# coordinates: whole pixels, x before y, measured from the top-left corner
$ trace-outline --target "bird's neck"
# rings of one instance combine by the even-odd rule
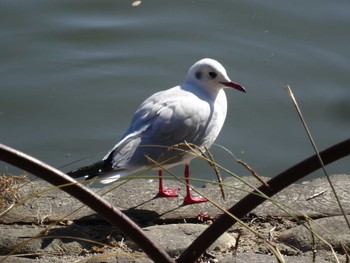
[[[220,93],[224,91],[222,90],[214,90],[216,89],[211,90],[201,86],[194,82],[190,83],[185,83],[180,86],[182,89],[190,92],[194,94],[200,98],[204,100],[211,101],[215,101]]]

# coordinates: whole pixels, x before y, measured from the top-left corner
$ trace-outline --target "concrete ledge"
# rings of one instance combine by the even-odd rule
[[[63,262],[71,262],[72,258],[91,258],[92,262],[99,262],[95,254],[114,253],[112,258],[118,257],[119,260],[137,258],[142,258],[142,262],[147,262],[147,257],[140,251],[116,229],[111,229],[110,225],[92,211],[85,207],[72,214],[73,210],[80,207],[81,203],[63,192],[41,181],[35,181],[19,189],[19,195],[23,198],[32,197],[0,217],[0,255],[6,255],[16,248],[16,254],[25,254],[44,259],[51,255]],[[313,229],[333,245],[339,254],[340,259],[344,256],[338,240],[350,247],[350,231],[345,224],[326,178],[321,178],[290,186],[273,198],[286,207],[284,211],[271,202],[266,202],[245,219],[248,225],[275,244],[283,254],[292,256],[288,262],[306,262],[299,260],[311,257],[312,246],[311,235],[292,215],[299,217],[303,214],[315,219],[315,223],[319,224],[330,231],[333,235],[329,235],[315,225],[312,225]],[[105,198],[132,218],[148,232],[152,238],[161,244],[171,256],[178,256],[207,226],[198,220],[198,214],[205,212],[211,218],[218,216],[222,212],[209,202],[186,206],[182,206],[183,196],[175,198],[156,198],[157,184],[156,180],[136,179],[126,183],[107,194]],[[243,227],[236,224],[233,228],[228,231],[208,253],[225,263],[234,257],[238,263],[241,257],[246,258],[246,262],[271,262],[273,257],[262,241]],[[218,186],[210,184],[198,189],[203,195],[207,196],[224,207],[230,207],[251,191],[247,185],[234,178],[226,178],[224,182],[227,199],[223,200]],[[333,175],[331,178],[346,212],[350,215],[350,175]],[[322,242],[317,244],[319,262],[332,262],[333,256]],[[165,183],[172,187],[177,186],[183,195],[185,186],[176,181],[170,180]],[[242,177],[248,184],[256,186],[261,184],[252,177]],[[47,225],[54,222],[58,223],[47,231]],[[240,238],[235,251],[236,238],[240,232]],[[92,243],[88,240],[92,240],[105,244]],[[39,234],[42,238],[31,239]],[[109,189],[97,189],[103,192]],[[65,261],[63,257],[70,258]],[[43,262],[56,262],[53,260]]]

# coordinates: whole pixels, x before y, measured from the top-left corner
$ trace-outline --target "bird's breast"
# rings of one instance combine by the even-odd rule
[[[211,115],[208,119],[208,123],[206,128],[206,132],[204,134],[203,142],[203,146],[205,146],[208,148],[212,145],[219,134],[222,128],[226,118],[227,110],[227,101],[226,96],[224,90],[221,90],[218,94],[212,105],[212,110]]]

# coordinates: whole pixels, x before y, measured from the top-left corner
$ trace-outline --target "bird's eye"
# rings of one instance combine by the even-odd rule
[[[218,73],[212,71],[208,73],[209,75],[212,79],[216,78],[217,74]]]

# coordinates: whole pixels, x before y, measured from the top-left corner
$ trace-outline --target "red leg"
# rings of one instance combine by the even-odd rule
[[[169,189],[165,187],[163,187],[163,183],[162,170],[160,169],[158,173],[159,173],[159,191],[158,195],[162,197],[177,197],[178,195],[178,189]]]
[[[208,202],[206,201],[208,200],[201,196],[191,196],[189,182],[190,173],[189,170],[189,165],[186,165],[185,168],[185,173],[186,191],[186,195],[184,199],[184,203],[185,205],[197,203],[204,202]]]

